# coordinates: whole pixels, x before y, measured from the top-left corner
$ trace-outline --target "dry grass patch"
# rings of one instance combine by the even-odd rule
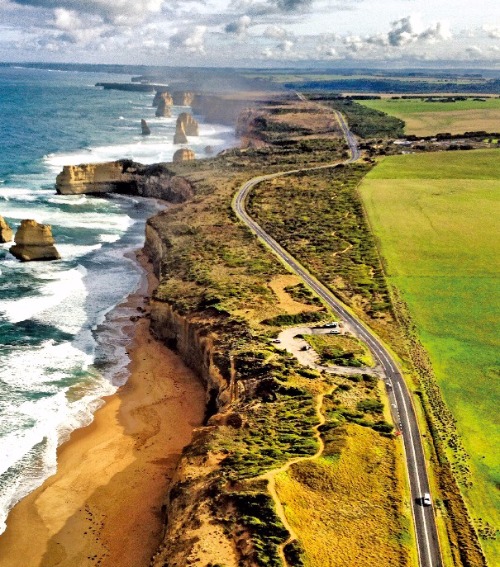
[[[286,289],[287,288],[292,288],[299,285],[301,281],[299,277],[294,275],[284,275],[273,278],[268,284],[278,300],[278,307],[290,315],[301,313],[305,311],[317,311],[321,308],[318,306],[313,306],[309,305],[304,302],[300,302],[294,299]]]
[[[406,116],[404,119],[406,123],[405,132],[410,134],[426,136],[435,134],[439,132],[448,132],[452,134],[462,134],[469,131],[477,131],[496,132],[500,131],[500,110],[487,109],[483,110],[454,111],[446,112],[425,112]]]
[[[370,567],[377,565],[406,566],[409,562],[406,544],[408,533],[401,529],[402,521],[399,500],[403,483],[400,471],[395,471],[394,440],[385,438],[373,431],[354,425],[347,425],[338,444],[340,454],[336,460],[331,458],[294,464],[288,473],[282,474],[277,478],[277,488],[279,496],[284,505],[288,520],[298,535],[305,550],[305,563],[307,567]]]

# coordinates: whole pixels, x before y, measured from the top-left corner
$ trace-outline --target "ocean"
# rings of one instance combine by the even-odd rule
[[[41,484],[57,468],[56,449],[73,430],[90,423],[104,396],[112,393],[127,380],[126,336],[113,322],[112,311],[128,295],[136,290],[140,280],[140,269],[126,254],[143,246],[145,220],[159,209],[158,203],[152,200],[119,196],[100,198],[88,196],[57,196],[54,189],[55,178],[64,165],[130,158],[145,164],[171,160],[174,152],[173,140],[176,116],[187,108],[173,107],[173,118],[155,118],[151,93],[102,90],[93,86],[98,82],[128,82],[131,76],[15,67],[0,67],[0,213],[15,231],[21,220],[29,218],[51,226],[62,261],[20,263],[7,251],[11,244],[0,244],[0,534],[5,530],[7,514],[15,503]],[[200,136],[189,140],[189,146],[200,156],[207,145],[217,152],[236,143],[230,127],[205,124],[200,120]],[[146,119],[153,133],[147,137],[141,136],[140,119]]]

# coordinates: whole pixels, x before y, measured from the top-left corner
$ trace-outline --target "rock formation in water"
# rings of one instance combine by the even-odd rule
[[[56,177],[56,189],[58,193],[65,194],[97,193],[116,192],[128,193],[133,191],[129,190],[135,171],[129,173],[129,168],[124,166],[122,161],[86,164],[75,166],[64,166],[63,171]]]
[[[151,133],[151,131],[146,121],[147,120],[141,119],[141,125],[142,135],[150,135]]]
[[[179,128],[179,126],[183,126],[184,131],[187,136],[199,136],[199,125],[195,118],[191,114],[183,112],[179,115],[177,119],[176,128]]]
[[[157,107],[162,99],[163,100],[164,100],[166,105],[171,107],[174,103],[172,97],[168,91],[162,90],[157,90],[157,91],[154,97],[152,105],[153,107]]]
[[[188,143],[188,139],[187,139],[185,130],[184,125],[179,123],[179,121],[177,121],[176,127],[176,131],[174,135],[174,139],[173,143],[176,144],[184,144]]]
[[[155,115],[158,117],[171,117],[171,106],[166,98],[162,96],[159,101]],[[169,93],[165,93],[163,94],[167,94]]]
[[[14,256],[22,261],[44,261],[60,259],[61,257],[56,249],[54,245],[54,240],[50,226],[37,223],[35,220],[23,220],[15,235],[15,245],[10,248],[10,251]]]
[[[91,164],[84,164],[77,166],[65,166],[56,179],[56,189],[59,194],[109,193],[111,192],[157,198],[176,203],[182,202],[193,196],[192,188],[189,182],[182,177],[178,176],[165,164],[145,165],[128,160],[118,160],[120,161]]]
[[[2,216],[0,216],[0,243],[4,243],[9,242],[11,241],[13,236],[13,232],[11,228]]]
[[[174,163],[187,161],[194,160],[195,158],[195,152],[189,149],[184,148],[176,151],[173,156],[173,161]]]
[[[194,99],[194,93],[190,92],[181,91],[177,91],[172,93],[173,104],[177,106],[191,106]]]

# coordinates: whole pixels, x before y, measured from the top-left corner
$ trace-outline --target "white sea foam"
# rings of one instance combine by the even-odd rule
[[[36,294],[22,298],[17,298],[13,300],[6,300],[0,301],[0,313],[3,313],[6,318],[13,323],[24,321],[51,311],[52,314],[56,306],[64,302],[66,298],[70,297],[74,300],[76,295],[86,294],[85,286],[83,284],[83,279],[87,271],[81,265],[77,268],[68,270],[59,270],[57,273],[53,268],[49,273],[41,271],[45,266],[42,265],[37,276],[41,280],[47,280],[46,284],[42,285]],[[40,264],[33,264],[33,269],[32,273],[36,273],[37,269]]]
[[[36,210],[30,211],[28,216],[26,208],[12,206],[4,213],[6,217],[19,220],[30,218],[34,218],[37,222],[54,226],[72,228],[80,228],[95,229],[105,231],[126,231],[135,221],[125,214],[109,214],[97,212],[85,212],[76,214],[55,208],[49,208],[41,204]]]
[[[47,199],[47,201],[54,204],[75,205],[81,205],[87,202],[87,195],[57,195]]]
[[[119,240],[121,235],[117,234],[100,234],[99,238],[101,242],[109,243],[113,243]]]

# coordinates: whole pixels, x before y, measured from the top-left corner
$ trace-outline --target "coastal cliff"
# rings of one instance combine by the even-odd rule
[[[118,160],[120,161],[72,166],[65,166],[56,179],[56,189],[59,194],[94,194],[117,193],[156,198],[175,203],[182,202],[193,196],[192,186],[185,178],[180,177],[165,164],[144,165],[128,160]]]

